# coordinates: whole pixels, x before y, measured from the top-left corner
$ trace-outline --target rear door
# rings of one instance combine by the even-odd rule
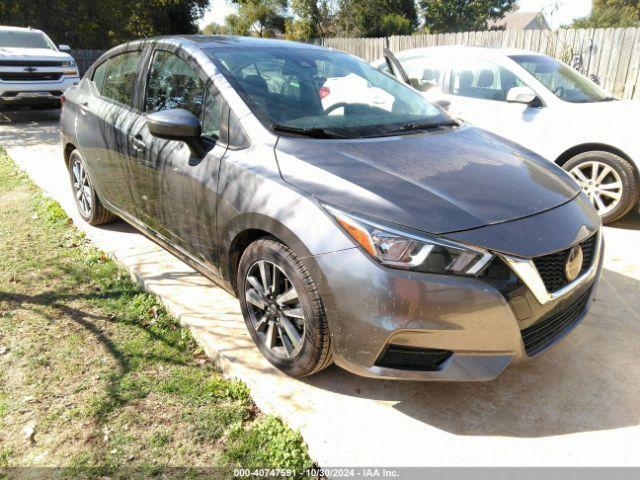
[[[90,172],[94,177],[94,183],[102,200],[109,206],[130,215],[134,215],[131,178],[124,150],[127,143],[127,129],[136,113],[132,106],[135,80],[142,55],[140,49],[116,54],[95,67],[86,87],[79,99],[79,113],[76,131],[82,154],[88,162]]]
[[[221,160],[227,149],[226,142],[221,137],[221,120],[224,106],[218,93],[208,78],[193,59],[184,54],[157,48],[152,54],[149,63],[140,113],[129,139],[132,145],[130,163],[134,171],[134,189],[138,216],[147,225],[168,241],[217,272],[216,220],[215,216],[216,206],[217,182]],[[196,157],[184,142],[161,139],[153,136],[148,131],[145,116],[151,113],[178,108],[186,109],[201,120],[203,141],[211,148],[204,158]]]

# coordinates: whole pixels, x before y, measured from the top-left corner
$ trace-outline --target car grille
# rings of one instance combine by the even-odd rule
[[[522,338],[527,356],[534,356],[542,352],[554,344],[569,333],[579,322],[588,302],[591,291],[591,288],[568,306],[564,305],[556,307],[551,313],[535,324],[521,331]]]
[[[37,67],[62,67],[64,62],[63,61],[45,60],[0,60],[0,66],[26,67],[32,66]]]
[[[559,252],[539,257],[532,259],[544,284],[548,292],[552,293],[562,288],[570,283],[565,276],[565,267],[571,248]],[[594,235],[580,243],[583,253],[583,264],[579,275],[583,274],[591,267],[596,249],[597,234]]]
[[[0,80],[5,81],[54,81],[58,80],[62,76],[62,72],[0,72]]]

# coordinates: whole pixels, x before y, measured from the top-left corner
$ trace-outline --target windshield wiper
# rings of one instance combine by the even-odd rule
[[[413,122],[407,123],[403,125],[399,128],[392,131],[395,132],[409,131],[420,130],[431,130],[443,127],[450,127],[459,126],[460,124],[453,120],[446,120],[448,121],[436,122]]]
[[[443,127],[455,127],[460,126],[460,122],[453,120],[445,120],[447,121],[435,122],[410,122],[405,124],[398,128],[385,131],[379,134],[368,135],[361,138],[364,138],[386,136],[390,136],[415,131],[425,131],[434,130]]]
[[[312,127],[306,128],[296,127],[278,124],[272,124],[272,130],[280,132],[291,133],[306,136],[313,138],[335,139],[336,138],[350,138],[330,129],[319,127]]]

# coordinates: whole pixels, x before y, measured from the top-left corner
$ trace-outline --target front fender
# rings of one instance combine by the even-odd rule
[[[218,189],[219,199],[217,208],[219,249],[222,276],[225,282],[230,282],[235,269],[233,255],[234,241],[245,232],[256,231],[264,232],[277,238],[288,246],[301,258],[308,258],[318,255],[354,247],[354,244],[334,222],[316,199],[285,182],[281,177],[275,163],[273,149],[253,148],[243,152],[233,152],[222,164]]]

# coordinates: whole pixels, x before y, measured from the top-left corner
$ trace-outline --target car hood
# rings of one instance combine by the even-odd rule
[[[60,60],[62,61],[72,59],[70,55],[66,53],[51,49],[5,47],[0,47],[0,58],[5,59],[12,59],[21,60],[25,59],[32,60]]]
[[[508,221],[536,214],[564,204],[576,196],[579,191],[577,184],[557,166],[515,144],[482,130],[467,126],[457,128],[418,134],[370,139],[332,140],[280,137],[276,147],[276,156],[283,180],[318,198],[322,202],[347,211],[436,234],[455,232]]]

